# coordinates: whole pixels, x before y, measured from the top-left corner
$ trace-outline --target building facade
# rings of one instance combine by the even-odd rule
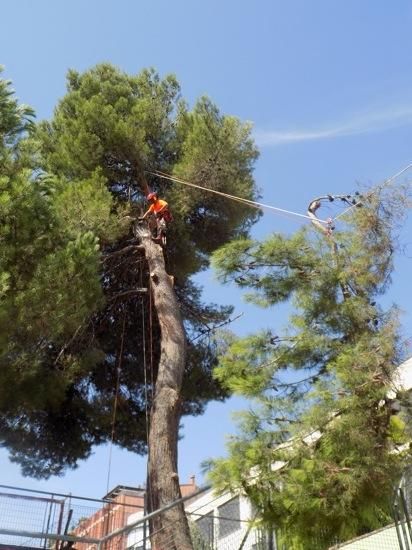
[[[239,550],[276,550],[276,542],[272,535],[263,531],[253,522],[254,514],[250,501],[245,496],[228,493],[217,496],[212,489],[208,489],[190,499],[185,502],[185,509],[192,535],[195,550]],[[128,550],[150,550],[148,527],[141,523],[136,526],[128,535],[126,544]],[[142,512],[137,512],[129,517],[129,524],[133,524],[144,517]]]
[[[98,539],[104,537],[117,530],[125,527],[143,517],[146,511],[145,498],[146,492],[144,488],[124,486],[120,485],[111,490],[103,499],[106,503],[103,507],[89,517],[80,520],[71,534],[81,537],[88,537]],[[107,546],[112,550],[122,550],[130,545],[135,546],[130,541],[127,534],[121,534],[112,538]],[[189,483],[180,485],[183,498],[194,492],[198,489],[195,482],[195,477],[191,476]],[[132,532],[133,539],[136,543],[140,537],[144,538],[144,528],[139,526],[136,530]],[[76,543],[76,550],[95,550],[95,545],[83,543]],[[151,547],[146,545],[146,549]]]

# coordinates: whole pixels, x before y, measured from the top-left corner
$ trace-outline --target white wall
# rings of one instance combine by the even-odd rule
[[[135,529],[128,534],[127,541],[127,548],[133,547],[137,549],[141,548],[144,534],[143,524],[139,524]],[[142,518],[144,514],[142,510],[130,515],[127,520],[127,524],[129,525],[137,521]],[[149,550],[150,546],[148,526],[147,525],[146,538],[146,549]]]
[[[380,549],[389,550],[400,550],[396,529],[395,525],[392,525],[355,539],[344,544],[334,546],[331,550],[339,549],[348,550],[376,550]],[[403,531],[401,527],[400,527],[402,535],[402,544],[405,549],[405,545]],[[407,536],[407,540],[410,546],[411,542],[408,534]],[[405,531],[407,534],[407,526],[405,526]]]
[[[214,543],[216,550],[229,550],[239,548],[239,547],[245,536],[249,526],[249,521],[252,517],[252,511],[250,503],[244,496],[235,495],[228,493],[217,497],[211,489],[193,500],[186,504],[185,508],[191,521],[195,522],[203,516],[210,513],[214,516]],[[239,497],[240,518],[237,529],[225,535],[219,533],[219,507],[237,497]],[[252,529],[249,534],[242,549],[246,550],[251,550],[256,541],[256,531]]]

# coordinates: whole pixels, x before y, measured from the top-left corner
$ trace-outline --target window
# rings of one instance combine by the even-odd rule
[[[210,512],[199,519],[195,521],[196,528],[197,526],[198,533],[201,539],[201,542],[207,544],[210,549],[213,545],[214,539],[214,519],[213,512]]]
[[[229,501],[222,505],[218,508],[219,522],[219,538],[222,538],[231,533],[241,528],[240,517],[240,504],[239,497],[235,497],[235,498]]]

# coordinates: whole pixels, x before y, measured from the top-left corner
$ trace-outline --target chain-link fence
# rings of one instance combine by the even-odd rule
[[[214,516],[210,513],[204,516],[188,514],[189,525],[193,547],[193,550],[275,550],[274,541],[267,532],[261,530],[250,521]],[[127,550],[150,550],[151,548],[148,525],[145,530],[142,524],[130,531],[127,540]],[[164,550],[176,549],[176,546],[173,534],[167,534],[163,538]]]
[[[394,523],[344,543],[337,544],[328,550],[344,549],[345,550],[412,550],[412,527],[410,515],[412,499],[411,488],[411,478],[405,475],[400,485],[395,491],[392,506],[392,512]]]
[[[215,498],[210,491],[206,491],[204,495],[199,498],[189,497],[189,502],[186,506],[186,515],[190,530],[194,550],[276,550],[276,544],[273,535],[260,529],[257,523],[250,516],[251,508],[247,500],[239,496],[223,495]],[[151,550],[147,516],[142,516],[136,521],[136,517],[130,516],[131,523],[127,529],[127,550]],[[166,550],[177,549],[176,543],[173,532],[179,531],[178,525],[179,519],[172,525],[168,524],[168,530],[158,531],[151,535],[162,534],[162,548],[156,550]]]
[[[246,550],[274,550],[274,539],[271,533],[259,528],[256,518],[256,514],[249,503],[244,497],[227,494],[214,497],[210,492],[205,499],[197,504],[195,503],[188,507],[187,514],[191,527],[193,543],[195,550]]]
[[[62,532],[62,527],[64,519],[64,503],[61,499],[51,496],[36,497],[32,495],[17,494],[3,489],[0,493],[0,528],[12,531],[44,533],[45,537],[49,532]],[[36,544],[32,539],[28,539],[24,536],[17,537],[9,536],[2,534],[0,537],[0,544],[15,544],[21,546],[38,546],[42,547],[47,544],[47,538],[39,539]]]
[[[164,513],[164,509],[145,516],[144,509],[145,496],[143,490],[121,487],[111,493],[103,500],[91,499],[69,495],[51,494],[39,491],[31,491],[0,485],[0,550],[7,550],[18,547],[27,550],[49,549],[66,550],[151,550],[149,531],[149,520],[158,514]],[[293,550],[288,537],[262,528],[249,501],[243,496],[226,494],[217,496],[209,489],[203,489],[165,508],[171,509],[184,502],[193,544],[193,550]],[[411,495],[401,487],[396,492],[394,503],[394,523],[376,531],[346,542],[327,544],[319,538],[319,543],[303,550],[336,550],[341,548],[345,550],[412,550],[412,529],[408,507],[412,503]],[[162,537],[162,547],[155,550],[181,550],[174,537],[177,530],[169,524]]]
[[[46,548],[54,548],[59,550],[65,546],[71,548],[72,544],[62,544],[70,539],[76,540],[76,550],[83,550],[98,545],[100,539],[125,525],[128,517],[137,511],[142,510],[144,498],[141,491],[125,491],[119,496],[115,494],[113,499],[109,500],[105,499],[100,500],[70,495],[55,494],[39,491],[33,491],[15,487],[0,485],[0,550],[7,547]],[[126,547],[125,541],[122,548]]]
[[[328,550],[336,550],[340,549],[345,550],[409,550],[411,549],[409,536],[406,531],[406,524],[398,525],[401,530],[405,529],[405,536],[409,542],[407,546],[398,539],[397,525],[393,524],[357,538],[345,543],[335,545]]]

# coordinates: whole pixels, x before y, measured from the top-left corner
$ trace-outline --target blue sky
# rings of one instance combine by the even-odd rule
[[[407,0],[287,0],[86,0],[4,0],[0,5],[0,58],[20,100],[34,107],[39,119],[50,117],[58,99],[65,93],[65,75],[69,67],[81,71],[99,62],[108,61],[131,73],[152,65],[163,75],[174,72],[180,81],[184,97],[191,103],[202,94],[208,94],[224,112],[253,122],[255,138],[262,152],[254,172],[265,203],[303,213],[311,199],[321,194],[353,191],[358,183],[369,184],[384,180],[412,162],[412,4]],[[183,482],[192,474],[200,475],[200,462],[205,458],[223,454],[225,435],[234,429],[229,414],[243,403],[234,398],[225,404],[210,404],[204,417],[184,419],[183,439],[180,444],[180,474]],[[0,451],[0,483],[98,497],[105,495],[108,475],[109,448],[99,448],[90,459],[63,477],[40,482],[21,477],[17,466],[10,464],[5,451]],[[205,286],[205,298],[215,301],[234,304],[245,315],[232,327],[242,335],[255,328],[272,326],[276,330],[286,322],[285,309],[263,312],[243,303],[237,290],[220,287],[209,272],[198,278]],[[398,258],[393,287],[385,303],[396,302],[405,312],[403,319],[404,335],[412,337],[410,278],[412,247],[410,243],[406,255]],[[113,448],[110,484],[138,485],[145,480],[145,459]],[[272,231],[294,231],[303,222],[267,213],[253,231],[260,239]],[[412,224],[410,219],[404,231],[404,242],[410,239]],[[399,180],[412,179],[412,169]]]

